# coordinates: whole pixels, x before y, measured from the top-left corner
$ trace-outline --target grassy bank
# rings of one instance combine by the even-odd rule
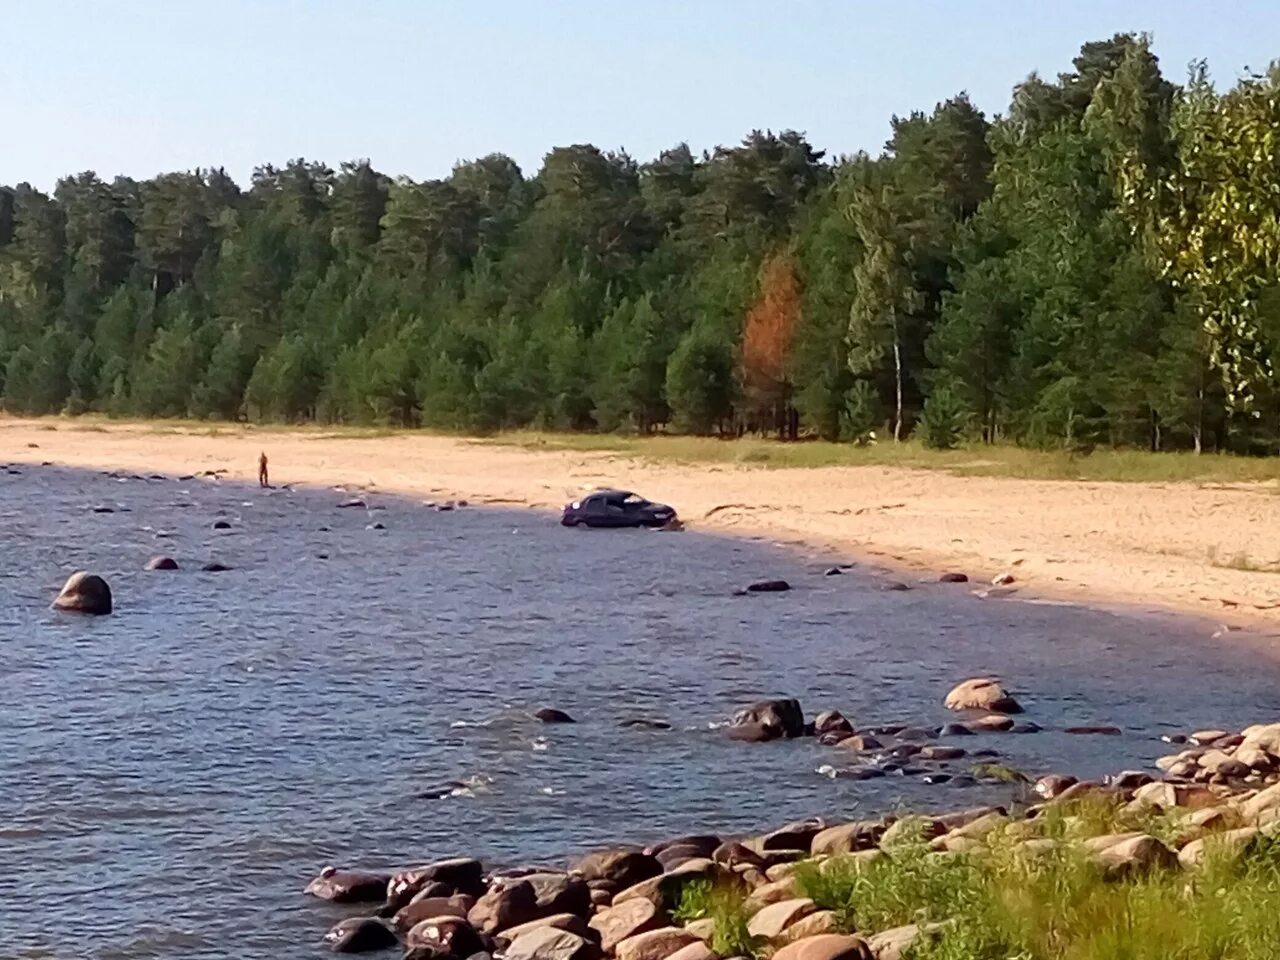
[[[1132,815],[1109,805],[1079,805],[1050,812],[1043,820],[1001,823],[968,853],[941,851],[920,834],[901,838],[888,852],[870,859],[848,856],[800,863],[791,876],[795,895],[811,898],[816,909],[831,912],[835,931],[866,934],[915,924],[924,930],[904,956],[912,960],[1150,960],[1228,958],[1255,960],[1280,956],[1280,836],[1261,834],[1243,850],[1214,846],[1193,873],[1165,866],[1116,872],[1085,845],[1086,838],[1135,831],[1174,845],[1189,830],[1185,813]],[[685,888],[677,916],[714,919],[713,947],[723,955],[765,956],[769,945],[748,934],[749,919],[756,907],[744,888],[699,882]]]
[[[883,443],[863,447],[817,441],[788,443],[758,438],[726,440],[686,436],[635,437],[614,435],[521,432],[501,435],[493,441],[529,449],[617,453],[662,462],[698,464],[719,463],[775,468],[802,468],[871,466],[939,470],[958,475],[987,476],[1042,480],[1251,483],[1280,481],[1280,458],[1250,458],[1219,454],[1157,453],[1129,450],[1100,450],[1084,456],[1058,451],[1039,451],[1003,445],[974,446],[948,451],[929,450],[917,442]]]

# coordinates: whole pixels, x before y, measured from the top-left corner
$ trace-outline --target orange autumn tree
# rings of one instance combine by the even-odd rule
[[[792,403],[791,358],[794,335],[801,317],[801,291],[793,260],[789,254],[779,253],[767,257],[761,265],[757,298],[746,314],[741,344],[740,371],[746,428],[763,432],[774,428],[780,438],[795,439],[798,431],[798,415]]]

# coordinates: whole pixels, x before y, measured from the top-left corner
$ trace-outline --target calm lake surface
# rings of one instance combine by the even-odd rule
[[[372,510],[335,508],[346,495],[332,490],[268,491],[205,479],[122,479],[49,467],[0,472],[0,958],[300,958],[326,955],[319,937],[344,911],[300,894],[324,863],[388,868],[466,852],[505,862],[563,863],[569,853],[618,840],[647,841],[686,831],[752,831],[813,814],[845,819],[901,803],[955,809],[1002,797],[999,787],[928,785],[912,777],[835,781],[815,771],[843,757],[811,741],[751,745],[728,742],[714,726],[739,706],[768,695],[798,696],[809,715],[834,706],[859,724],[943,722],[942,696],[956,680],[993,671],[1007,680],[1044,733],[965,738],[1031,773],[1059,770],[1090,776],[1148,763],[1167,749],[1157,735],[1208,725],[1234,727],[1280,716],[1280,662],[1244,641],[1213,640],[1206,624],[973,597],[964,586],[921,584],[909,593],[882,592],[872,572],[823,577],[826,562],[758,543],[698,535],[564,530],[542,513],[471,509],[437,513],[416,501],[369,495]],[[114,589],[118,612],[104,619],[54,613],[47,605],[73,569],[101,572]],[[787,577],[796,589],[786,594],[735,597],[732,590],[763,577]],[[1087,738],[1053,731],[1075,723],[1117,723],[1125,735]],[[559,706],[580,722],[544,727],[526,715],[537,706]],[[177,557],[181,572],[141,572],[153,554]],[[473,784],[463,795],[423,799],[451,779]],[[669,720],[667,731],[622,727],[633,717]],[[233,567],[225,573],[198,572],[211,559]]]

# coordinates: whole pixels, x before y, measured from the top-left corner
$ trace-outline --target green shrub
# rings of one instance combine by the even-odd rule
[[[709,919],[714,920],[714,931],[710,944],[713,951],[721,957],[743,956],[753,957],[759,954],[763,944],[749,934],[747,927],[750,915],[746,902],[746,892],[741,885],[729,883],[714,883],[705,879],[698,879],[686,883],[681,890],[673,916],[676,921],[686,923],[694,920]]]
[[[961,404],[950,390],[940,387],[929,397],[924,406],[920,421],[922,440],[925,447],[938,450],[950,450],[957,446],[962,436],[965,420],[965,412]]]

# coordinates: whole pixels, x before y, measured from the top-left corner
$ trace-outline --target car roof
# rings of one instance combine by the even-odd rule
[[[588,496],[593,497],[598,497],[608,499],[624,499],[634,495],[631,491],[616,489],[606,489],[594,491]]]

